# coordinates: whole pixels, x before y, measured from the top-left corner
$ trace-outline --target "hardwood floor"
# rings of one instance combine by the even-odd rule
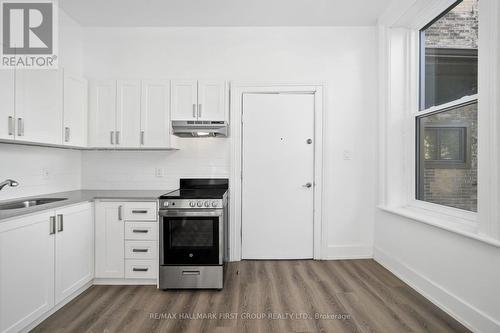
[[[315,261],[306,260],[302,261],[244,261],[227,264],[224,291],[161,291],[152,286],[93,286],[36,327],[32,332],[252,332],[434,332],[470,332],[466,328],[424,298],[384,268],[372,260]]]

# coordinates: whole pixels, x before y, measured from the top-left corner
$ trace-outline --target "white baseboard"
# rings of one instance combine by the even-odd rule
[[[393,256],[374,246],[374,259],[387,269],[426,298],[469,329],[478,333],[491,333],[500,332],[500,322],[489,316],[436,283],[406,265]]]
[[[27,326],[23,328],[20,332],[28,332],[35,328],[37,326],[42,322],[53,314],[67,304],[82,293],[93,285],[92,281],[90,281],[82,287],[70,295],[55,306],[50,310],[45,313],[32,322]]]
[[[157,285],[157,279],[133,279],[101,278],[95,278],[93,282],[94,285]]]
[[[359,245],[328,245],[321,257],[322,260],[329,260],[352,259],[368,259],[373,258],[373,249],[371,246]]]

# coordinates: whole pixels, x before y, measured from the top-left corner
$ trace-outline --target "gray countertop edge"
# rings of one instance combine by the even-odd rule
[[[73,205],[85,202],[91,202],[97,200],[115,200],[119,201],[142,200],[157,200],[160,195],[170,192],[167,190],[76,190],[72,191],[60,192],[19,198],[0,201],[0,204],[16,201],[20,201],[31,200],[37,198],[66,198],[68,199],[42,205],[26,208],[8,210],[0,211],[0,223],[23,216]]]

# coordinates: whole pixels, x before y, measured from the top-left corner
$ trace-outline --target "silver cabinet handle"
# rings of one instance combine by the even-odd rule
[[[196,104],[193,104],[193,118],[196,118],[197,111],[196,110]]]
[[[14,135],[14,126],[15,128],[14,119],[12,116],[9,116],[8,119],[8,134],[9,136]]]
[[[49,223],[49,235],[51,235],[55,234],[56,230],[56,217],[54,216],[50,216]]]
[[[200,271],[182,271],[182,275],[200,275]]]
[[[24,136],[24,122],[22,118],[18,118],[18,136]]]
[[[69,142],[70,140],[70,129],[69,127],[65,127],[65,142]]]
[[[132,213],[135,214],[147,214],[148,212],[148,210],[132,210]]]
[[[60,232],[64,231],[64,221],[63,216],[62,214],[58,214],[57,217],[57,231]]]
[[[132,232],[135,233],[148,233],[149,231],[150,230],[138,229],[133,229]]]
[[[135,268],[134,266],[133,271],[136,272],[146,272],[150,269],[146,268]]]
[[[120,143],[120,131],[116,131],[116,144],[119,145]]]
[[[202,104],[198,104],[198,118],[201,118],[202,114]]]
[[[114,145],[114,131],[110,131],[110,141],[111,145]]]
[[[305,184],[302,186],[306,188],[311,188],[312,187],[312,183],[309,182]]]
[[[141,249],[136,248],[132,249],[132,252],[137,253],[145,253],[149,251],[148,249],[143,249],[143,248]]]
[[[144,145],[144,141],[145,137],[144,136],[145,132],[143,131],[141,131],[140,136],[140,141],[141,145]]]
[[[122,210],[123,206],[121,204],[118,208],[118,220],[120,220],[121,222],[122,218]]]

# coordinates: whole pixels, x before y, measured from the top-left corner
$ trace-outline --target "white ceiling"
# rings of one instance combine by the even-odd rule
[[[59,0],[60,6],[68,14],[83,26],[126,26],[130,27],[139,26],[285,26],[342,26],[375,25],[377,19],[388,5],[391,0]]]

